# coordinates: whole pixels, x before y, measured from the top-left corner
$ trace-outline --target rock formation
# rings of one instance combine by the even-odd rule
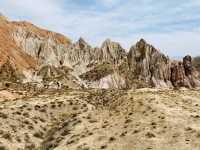
[[[183,58],[183,61],[173,61],[171,64],[171,81],[174,87],[185,87],[192,88],[196,87],[200,85],[196,75],[196,73],[195,69],[192,64],[192,57],[188,55]]]
[[[92,64],[96,64],[104,62],[117,63],[121,62],[119,61],[126,57],[126,53],[124,49],[121,47],[119,43],[113,42],[111,40],[107,40],[102,44],[101,48],[93,48],[82,38],[80,38],[76,43],[69,46],[66,51],[64,55],[65,55],[64,60],[63,60],[65,65],[70,64],[74,67],[76,65],[84,64],[87,66],[91,66]]]
[[[5,65],[3,64],[10,62],[8,63],[12,65],[12,68],[16,68],[14,69],[19,73],[23,73],[21,72],[26,71],[29,69],[36,69],[37,67],[37,63],[34,58],[33,58],[29,55],[27,53],[23,52],[21,47],[17,46],[17,45],[13,39],[12,35],[15,28],[12,23],[8,21],[5,17],[0,17],[0,66]]]
[[[149,84],[156,87],[167,87],[171,86],[170,82],[170,71],[169,58],[167,57],[156,49],[151,45],[147,44],[142,38],[135,46],[131,47],[131,48],[128,54],[128,61],[129,67],[134,78],[138,79],[143,81],[149,85]]]
[[[186,75],[185,77],[185,72],[183,64],[181,61],[174,61],[172,62],[171,63],[171,76],[170,80],[171,80],[173,86],[176,87],[181,87],[186,86],[185,81]]]
[[[13,65],[9,62],[11,61],[8,61],[2,65],[0,69],[0,80],[3,81],[3,82],[8,80],[9,81],[15,81],[16,82],[18,78],[18,75],[15,68],[13,68]]]
[[[25,52],[30,55],[34,58],[37,59],[40,65],[51,65],[58,66],[60,65],[60,61],[66,48],[70,43],[71,45],[71,40],[64,36],[60,34],[48,31],[37,27],[30,23],[26,22],[12,22],[12,25],[15,29],[12,34],[12,36],[14,39],[17,45]]]
[[[108,40],[104,41],[101,47],[102,53],[102,57],[101,59],[105,61],[111,62],[115,64],[119,64],[126,56],[126,52],[125,51],[121,46],[119,43],[115,42],[112,42],[110,39],[106,39]]]
[[[188,76],[192,75],[193,70],[192,61],[192,57],[189,55],[188,55],[184,57],[183,60],[183,64],[186,76]]]
[[[61,34],[45,30],[27,22],[14,22],[10,21],[4,16],[0,15],[0,65],[3,70],[7,71],[4,66],[10,66],[9,68],[22,78],[24,78],[22,82],[39,82],[40,84],[46,82],[46,79],[57,82],[62,82],[61,85],[65,85],[73,88],[78,86],[82,87],[97,88],[126,88],[155,87],[160,88],[183,87],[181,86],[192,88],[200,85],[198,79],[198,74],[192,66],[192,58],[189,56],[184,57],[183,62],[172,61],[158,50],[154,47],[142,39],[133,46],[131,48],[127,54],[127,50],[123,49],[119,43],[111,41],[110,39],[105,40],[100,48],[91,46],[82,38],[73,44],[70,39]],[[66,72],[66,67],[68,71]]]
[[[196,57],[192,60],[192,63],[196,70],[195,73],[194,73],[197,78],[200,79],[200,57],[198,56]]]
[[[6,20],[5,17],[1,17],[1,30],[2,34],[1,38],[3,38],[0,46],[2,51],[1,60],[3,65],[7,60],[9,55],[9,60],[20,73],[26,78],[23,82],[39,82],[43,76],[37,77],[40,73],[42,68],[49,68],[48,66],[52,66],[50,68],[58,68],[57,71],[63,67],[68,67],[72,69],[72,74],[76,79],[81,80],[78,76],[89,71],[97,65],[102,64],[105,62],[108,62],[112,64],[116,64],[120,62],[126,55],[125,51],[118,43],[107,40],[102,44],[101,48],[93,48],[81,37],[76,43],[72,43],[70,39],[58,33],[52,32],[39,28],[32,24],[27,22],[11,22]]]
[[[130,72],[134,78],[135,79],[142,81],[147,85],[143,84],[144,86],[149,85],[160,88],[167,87],[186,87],[190,88],[194,87],[199,86],[199,82],[194,74],[195,70],[192,65],[192,60],[191,56],[188,55],[183,58],[183,61],[172,61],[166,56],[160,52],[151,45],[147,44],[145,40],[141,39],[135,46],[131,47],[131,48],[128,54],[128,62],[130,70]]]
[[[198,76],[198,72],[197,72],[195,67],[193,66],[192,61],[192,57],[188,55],[184,57],[183,60],[183,64],[185,71],[186,78],[190,84],[191,87],[195,87],[200,86],[200,83],[198,79],[197,79],[199,75]]]
[[[200,72],[200,56],[195,57],[192,61],[192,63],[196,69]]]

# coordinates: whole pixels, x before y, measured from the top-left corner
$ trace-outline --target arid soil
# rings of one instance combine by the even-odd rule
[[[73,90],[62,90],[58,91],[52,90],[43,91],[32,94],[26,91],[16,91],[9,89],[5,89],[0,92],[0,150],[90,150],[96,150],[100,149],[113,150],[200,150],[200,90],[167,90],[145,89],[123,91],[123,90]]]

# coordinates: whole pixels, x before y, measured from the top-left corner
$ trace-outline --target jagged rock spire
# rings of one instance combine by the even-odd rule
[[[77,40],[76,44],[80,49],[84,49],[89,47],[89,44],[83,39],[85,38],[80,37],[78,41]]]
[[[108,38],[109,39],[107,39],[103,42],[101,47],[105,47],[104,46],[109,44],[113,42]]]
[[[170,79],[169,59],[163,54],[159,52],[159,51],[149,44],[143,39],[142,39],[138,42],[137,42],[135,46],[132,46],[128,54],[128,62],[130,70],[132,70],[133,76],[138,79],[141,80],[150,85],[151,84],[156,87],[161,87],[165,86],[165,87],[169,86],[169,82],[168,82]]]
[[[106,39],[103,43],[101,47],[101,49],[103,54],[103,58],[113,60],[113,61],[118,63],[118,61],[119,61],[125,57],[126,57],[126,53],[125,51],[119,43],[111,41],[110,39]]]
[[[145,45],[146,45],[146,41],[144,39],[140,39],[139,43],[138,41],[136,45],[139,49],[144,49]]]
[[[188,55],[184,57],[183,60],[183,64],[185,71],[186,76],[192,75],[192,69],[193,71],[192,62],[192,57],[189,55]]]

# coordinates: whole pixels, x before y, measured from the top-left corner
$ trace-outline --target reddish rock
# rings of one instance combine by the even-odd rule
[[[178,61],[180,62],[175,61],[171,63],[171,81],[174,87],[181,87],[194,88],[200,85],[199,82],[199,81],[196,77],[195,69],[193,68],[192,61],[192,57],[188,55],[183,58],[183,62]]]
[[[136,79],[140,81],[143,81],[145,86],[149,86],[161,88],[166,87],[175,87],[177,88],[182,87],[186,87],[190,88],[195,87],[200,85],[199,82],[195,76],[194,69],[192,65],[192,57],[188,55],[183,58],[183,61],[172,61],[158,50],[151,45],[147,43],[146,42],[145,40],[141,39],[135,46],[131,47],[131,48],[128,54],[128,62],[130,70],[130,74],[132,75],[133,79]]]
[[[176,87],[180,87],[184,86],[185,73],[183,65],[183,63],[179,61],[180,62],[175,61],[171,63],[171,79],[170,79],[172,83],[173,86]]]

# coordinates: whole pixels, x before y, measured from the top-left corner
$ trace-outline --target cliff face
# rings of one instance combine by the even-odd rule
[[[135,46],[131,47],[131,48],[128,54],[128,61],[129,67],[133,75],[136,79],[141,80],[148,84],[151,84],[156,87],[170,87],[171,85],[169,81],[170,81],[170,71],[169,58],[167,57],[156,49],[151,45],[147,44],[142,38]]]
[[[77,64],[87,64],[87,65],[96,61],[102,61],[100,62],[107,61],[112,62],[120,60],[125,54],[125,50],[117,43],[109,41],[111,40],[106,40],[103,44],[101,48],[92,48],[82,37],[75,43],[71,43],[71,40],[57,33],[52,32],[41,29],[27,22],[12,22],[16,29],[12,35],[16,43],[20,47],[27,53],[33,57],[38,60],[40,65],[53,65],[57,67],[64,65],[72,67]]]
[[[189,55],[185,57],[182,62],[172,61],[158,50],[144,40],[142,39],[133,46],[131,48],[127,54],[127,50],[123,49],[119,43],[112,41],[108,39],[104,41],[100,47],[95,48],[91,46],[82,38],[73,44],[70,39],[60,34],[42,29],[28,22],[12,22],[7,20],[5,16],[0,16],[0,61],[0,65],[10,64],[8,68],[12,68],[16,74],[22,74],[22,77],[27,79],[23,81],[32,82],[40,82],[47,78],[52,80],[50,81],[62,82],[63,85],[70,80],[78,86],[78,85],[86,87],[99,88],[121,88],[144,87],[155,87],[159,88],[168,87],[194,87],[199,86],[198,75],[192,65],[192,59]],[[67,73],[62,69],[67,67],[68,69]],[[59,76],[63,77],[61,81],[57,78]],[[67,86],[71,86],[68,83]]]
[[[102,44],[101,48],[94,48],[89,45],[83,38],[80,38],[77,42],[69,46],[65,52],[62,60],[63,64],[64,65],[73,67],[77,74],[79,74],[79,75],[88,71],[93,67],[95,67],[95,65],[100,64],[104,62],[108,62],[114,64],[120,63],[121,60],[126,57],[126,53],[124,49],[118,44],[120,43],[113,42],[109,40],[107,40]]]
[[[12,34],[12,36],[18,46],[25,52],[30,55],[38,61],[40,65],[51,65],[58,66],[60,65],[60,61],[64,52],[64,51],[69,44],[71,44],[71,40],[66,37],[60,34],[52,32],[42,29],[39,28],[30,23],[26,22],[11,22],[15,29]]]
[[[97,65],[103,64],[104,62],[108,62],[112,64],[116,64],[120,62],[126,55],[125,51],[118,43],[107,40],[104,42],[100,48],[94,48],[89,45],[82,37],[76,43],[72,43],[70,39],[60,34],[42,29],[30,23],[26,22],[14,22],[8,21],[5,16],[1,16],[0,28],[1,36],[0,50],[1,54],[1,61],[2,65],[10,60],[10,63],[16,72],[23,75],[26,79],[23,81],[32,82],[36,82],[41,81],[38,79],[44,78],[42,74],[36,73],[42,71],[46,66],[50,68],[56,68],[60,69],[64,66],[71,68],[70,74],[75,77],[73,80],[80,80],[79,75],[91,70]],[[52,79],[54,76],[51,73]]]
[[[188,87],[190,88],[199,86],[199,82],[197,79],[196,73],[195,69],[192,64],[192,57],[188,55],[183,58],[183,61],[173,61],[153,47],[154,46],[147,44],[142,38],[136,45],[131,48],[128,54],[128,61],[129,67],[131,71],[132,76],[137,79],[142,81],[148,85],[152,85],[151,86],[160,88],[165,87]]]
[[[26,53],[22,51],[21,47],[18,46],[14,40],[12,36],[12,32],[13,33],[15,29],[12,24],[7,19],[6,21],[6,17],[0,16],[0,66],[5,65],[3,64],[8,63],[17,71],[15,72],[21,73],[25,70],[31,69],[35,69],[37,68],[37,64],[34,58],[33,58]]]

